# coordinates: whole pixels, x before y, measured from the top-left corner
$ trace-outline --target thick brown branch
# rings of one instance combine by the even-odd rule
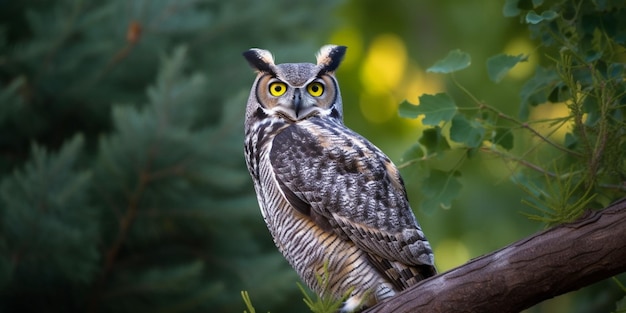
[[[518,312],[542,301],[583,287],[626,271],[626,198],[601,211],[595,211],[574,222],[543,231],[492,253],[472,260],[462,266],[431,278],[366,311],[367,313],[386,312]]]

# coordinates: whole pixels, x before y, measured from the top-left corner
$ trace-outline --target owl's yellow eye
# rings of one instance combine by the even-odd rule
[[[269,85],[269,90],[271,95],[277,97],[282,95],[286,92],[287,88],[286,84],[281,82],[274,82]]]
[[[314,97],[318,97],[322,95],[324,91],[324,85],[318,82],[313,82],[307,86],[307,90],[310,95]]]

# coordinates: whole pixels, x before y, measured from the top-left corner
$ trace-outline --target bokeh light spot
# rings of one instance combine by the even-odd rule
[[[398,104],[394,97],[389,93],[378,93],[374,94],[368,93],[362,93],[359,99],[359,103],[361,111],[365,118],[372,123],[380,124],[385,122],[392,118],[397,111]]]
[[[435,259],[438,271],[441,272],[457,267],[463,264],[468,261],[469,257],[469,252],[466,246],[461,242],[455,239],[448,238],[440,242],[435,248],[434,255],[435,253]]]
[[[391,34],[383,34],[375,38],[370,46],[362,66],[361,79],[363,86],[371,93],[381,93],[386,92],[396,87],[403,77],[407,62],[407,54],[405,46],[403,42],[398,36]]]
[[[532,121],[544,121],[553,120],[555,121],[563,119],[569,116],[570,112],[566,102],[559,102],[557,103],[546,103],[533,108],[531,111],[529,119]],[[564,142],[566,133],[571,132],[573,127],[573,119],[569,119],[563,123],[537,123],[532,125],[532,127],[544,136],[561,143]],[[541,140],[538,137],[536,140]]]

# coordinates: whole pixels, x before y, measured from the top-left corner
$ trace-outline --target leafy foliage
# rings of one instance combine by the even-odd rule
[[[481,123],[475,120],[470,120],[466,119],[464,115],[460,114],[456,114],[453,118],[450,130],[450,139],[456,142],[461,143],[470,148],[476,148],[482,145],[482,142],[484,138],[485,130]]]
[[[500,82],[513,67],[520,62],[526,61],[528,57],[521,54],[514,56],[503,54],[499,54],[494,56],[487,59],[487,68],[489,77],[492,81],[497,83]]]
[[[513,181],[530,194],[527,202],[540,213],[528,215],[550,225],[573,220],[589,207],[604,207],[623,194],[626,168],[622,153],[626,150],[624,110],[626,103],[626,85],[623,80],[625,67],[619,56],[625,54],[625,37],[626,4],[614,2],[550,1],[506,1],[503,12],[507,16],[519,16],[522,22],[527,23],[532,36],[539,40],[539,51],[547,55],[548,65],[538,67],[533,77],[526,82],[520,93],[520,118],[515,118],[478,99],[452,75],[452,81],[473,101],[473,106],[458,107],[449,95],[436,94],[437,101],[431,101],[434,96],[420,96],[420,105],[413,107],[404,102],[400,104],[400,115],[409,118],[424,114],[423,125],[435,126],[433,131],[425,130],[418,144],[404,154],[416,162],[431,162],[432,151],[446,153],[461,149],[467,151],[458,162],[469,159],[478,151],[498,156],[506,162],[514,162],[526,169],[512,174]],[[522,54],[516,55],[499,54],[487,59],[487,73],[493,82],[499,83],[516,64],[527,60],[528,56]],[[470,55],[454,49],[445,57],[428,69],[432,72],[451,74],[470,65]],[[534,106],[564,103],[570,112],[565,117],[527,121]],[[515,136],[534,136],[538,144],[527,151],[517,151],[521,156],[513,154]],[[438,183],[439,203],[450,203],[458,192],[455,187],[450,191],[445,184]],[[546,159],[531,160],[524,158],[533,150],[540,150],[551,156]],[[427,198],[433,197],[429,188],[438,182],[423,180],[422,194]],[[558,128],[571,128],[562,140],[549,138]],[[450,124],[447,135],[438,130],[441,121]],[[543,123],[554,130],[546,134],[537,129]],[[451,171],[443,181],[453,181],[456,171]],[[422,166],[425,170],[442,175],[440,170]],[[423,141],[432,142],[425,153]],[[437,206],[431,202],[425,206]],[[452,115],[441,115],[449,111]]]
[[[447,56],[443,59],[438,61],[433,65],[427,69],[428,72],[439,73],[445,73],[443,74],[452,73],[466,68],[471,65],[471,58],[469,54],[457,49],[449,52]]]
[[[414,118],[420,115],[424,115],[425,116],[422,122],[426,125],[435,126],[442,122],[449,122],[456,112],[457,108],[453,100],[447,94],[441,93],[434,95],[423,95],[419,97],[420,102],[420,106],[413,105],[409,102],[405,101],[400,104],[399,113],[401,116],[409,118]]]
[[[456,177],[460,173],[456,172],[452,173],[450,172],[445,172],[437,170],[431,170],[429,176],[424,181],[424,186],[423,190],[424,196],[420,205],[425,208],[435,208],[437,207],[447,209],[451,208],[451,201],[457,197],[462,186]]]

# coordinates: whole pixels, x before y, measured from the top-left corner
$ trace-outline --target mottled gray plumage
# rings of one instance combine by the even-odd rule
[[[248,99],[245,126],[245,151],[248,168],[252,177],[263,217],[279,249],[309,287],[318,293],[339,298],[351,290],[350,296],[344,306],[344,312],[371,305],[436,273],[431,248],[414,216],[409,204],[403,182],[397,169],[385,154],[366,139],[343,125],[342,99],[334,73],[346,50],[345,46],[323,46],[317,56],[317,64],[303,63],[274,64],[273,56],[266,50],[252,49],[243,54],[258,74]],[[322,286],[316,277],[324,276],[327,265],[329,282]]]

